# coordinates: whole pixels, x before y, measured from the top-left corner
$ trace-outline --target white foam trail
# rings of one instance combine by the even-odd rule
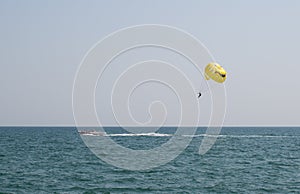
[[[194,135],[194,137],[199,137],[203,136],[210,137],[229,138],[295,138],[300,137],[300,136],[284,135],[214,135],[204,134],[200,134],[198,135]]]
[[[179,136],[186,137],[208,137],[227,138],[299,138],[300,136],[284,135],[219,135],[201,134],[197,134],[195,135],[181,135]],[[156,133],[136,133],[138,134],[133,133],[129,133],[111,134],[104,133],[100,134],[90,133],[81,134],[81,135],[88,136],[96,136],[115,137],[135,137],[139,136],[158,137],[170,137],[174,136],[174,134]]]
[[[164,137],[173,136],[172,134],[168,134],[156,133],[139,133],[137,134],[131,133],[127,134],[108,134],[105,136],[112,136],[110,137],[119,136],[149,136],[160,137]]]
[[[173,134],[169,134],[155,133],[136,133],[138,134],[132,133],[128,133],[114,134],[110,134],[104,133],[100,134],[90,133],[85,133],[80,135],[89,136],[98,136],[115,137],[126,137],[141,136],[145,136],[162,137],[168,137],[173,136]]]

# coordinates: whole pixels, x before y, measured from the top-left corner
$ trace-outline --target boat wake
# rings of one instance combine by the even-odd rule
[[[164,133],[125,133],[113,134],[109,134],[104,132],[92,131],[79,131],[79,134],[85,136],[96,136],[115,137],[135,137],[139,136],[158,137],[170,137],[174,136],[191,137],[208,137],[227,138],[299,138],[300,136],[290,135],[219,135],[205,134],[185,135],[180,135]]]

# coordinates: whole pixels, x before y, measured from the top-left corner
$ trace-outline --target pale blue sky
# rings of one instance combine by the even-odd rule
[[[300,48],[300,1],[294,0],[282,1],[267,0],[241,1],[237,0],[219,1],[215,0],[209,1],[101,1],[20,1],[1,0],[0,5],[0,101],[0,125],[74,125],[72,110],[72,86],[77,68],[88,49],[105,36],[121,28],[139,24],[162,24],[177,27],[192,34],[205,44],[219,63],[226,67],[229,75],[226,85],[227,91],[227,112],[224,125],[300,125],[300,86],[299,82],[300,64],[298,59]]]

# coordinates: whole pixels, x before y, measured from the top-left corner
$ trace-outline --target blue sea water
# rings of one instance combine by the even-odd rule
[[[212,148],[204,155],[198,155],[199,146],[205,132],[203,128],[199,128],[191,143],[183,153],[169,163],[153,169],[141,171],[133,171],[117,168],[102,161],[93,154],[86,146],[75,128],[69,127],[0,127],[0,193],[142,193],[268,193],[300,193],[300,128],[292,127],[223,127],[221,134]],[[111,138],[123,146],[131,148],[150,149],[168,141],[175,128],[164,128],[157,132],[161,135],[130,135],[120,128],[106,128],[107,133],[114,133]]]

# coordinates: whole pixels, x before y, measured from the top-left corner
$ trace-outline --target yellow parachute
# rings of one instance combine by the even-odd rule
[[[205,68],[205,76],[206,80],[207,80],[211,79],[219,83],[223,83],[226,79],[227,73],[224,69],[223,67],[216,63],[209,63]]]

